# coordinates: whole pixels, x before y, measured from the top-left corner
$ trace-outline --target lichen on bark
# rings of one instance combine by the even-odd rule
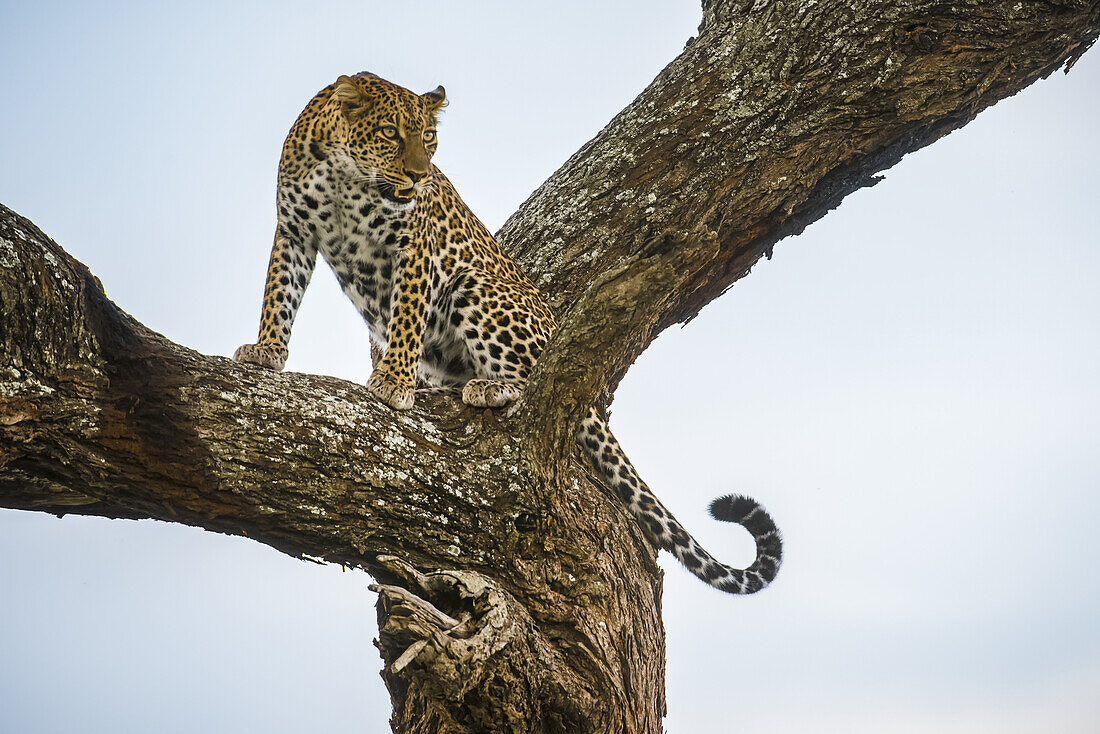
[[[363,386],[315,375],[270,373],[193,352],[140,325],[110,301],[97,279],[28,221],[0,206],[0,506],[34,511],[167,520],[249,537],[290,554],[366,569],[378,580],[383,675],[394,701],[394,731],[660,732],[665,709],[661,574],[641,531],[571,449],[578,416],[610,394],[629,365],[663,328],[688,319],[740,278],[783,237],[799,232],[901,157],[968,122],[981,110],[1079,57],[1100,32],[1100,2],[775,1],[707,0],[699,33],[642,94],[532,195],[497,235],[535,277],[563,319],[518,407],[476,412],[443,390],[422,394],[413,411],[399,414],[371,400]]]

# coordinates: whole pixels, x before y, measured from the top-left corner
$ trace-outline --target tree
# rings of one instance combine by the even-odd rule
[[[1080,56],[1098,32],[1096,4],[879,4],[855,10],[834,4],[804,9],[784,3],[755,7],[707,4],[700,35],[632,105],[546,183],[502,229],[500,238],[542,284],[566,319],[520,406],[510,412],[471,414],[446,397],[425,398],[412,416],[393,415],[356,386],[322,378],[267,375],[187,351],[142,328],[109,303],[93,278],[24,220],[5,212],[3,298],[3,506],[52,512],[167,519],[249,536],[287,552],[368,568],[382,583],[382,648],[398,731],[524,729],[537,721],[547,730],[657,730],[662,712],[663,643],[651,554],[635,528],[571,456],[575,422],[661,329],[689,318],[742,275],[782,237],[799,231],[899,157],[970,121],[978,111]]]

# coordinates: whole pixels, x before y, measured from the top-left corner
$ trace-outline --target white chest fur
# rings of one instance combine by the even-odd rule
[[[376,343],[385,347],[398,249],[409,236],[411,207],[400,208],[384,199],[376,189],[363,181],[350,180],[330,164],[324,163],[314,169],[305,180],[280,187],[279,216],[321,255],[334,272],[343,290],[367,322]]]

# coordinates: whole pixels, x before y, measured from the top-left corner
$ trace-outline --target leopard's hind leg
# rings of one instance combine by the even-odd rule
[[[462,399],[465,404],[475,407],[490,408],[502,407],[518,399],[523,390],[523,383],[517,382],[506,382],[498,380],[480,378],[476,378],[469,381],[463,386]]]
[[[463,385],[463,402],[474,407],[498,408],[516,400],[522,392],[531,371],[554,326],[552,316],[538,300],[538,292],[523,282],[510,282],[485,273],[470,271],[461,276],[456,288],[448,321],[465,347],[475,376]]]

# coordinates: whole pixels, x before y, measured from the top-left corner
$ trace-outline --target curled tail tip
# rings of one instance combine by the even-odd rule
[[[727,495],[716,499],[711,504],[709,509],[712,516],[719,521],[736,523],[746,528],[753,536],[757,546],[757,554],[754,563],[745,571],[740,584],[717,585],[723,590],[734,593],[754,593],[768,586],[777,574],[782,560],[782,539],[775,522],[760,503],[751,498],[740,495]]]
[[[737,523],[749,530],[752,535],[758,539],[771,533],[778,535],[779,531],[773,520],[762,505],[753,499],[742,495],[731,494],[717,498],[711,502],[709,509],[711,516],[720,521]]]
[[[756,501],[748,497],[735,494],[731,494],[716,498],[710,503],[709,510],[713,518],[721,521],[738,523],[749,514],[761,506]]]

